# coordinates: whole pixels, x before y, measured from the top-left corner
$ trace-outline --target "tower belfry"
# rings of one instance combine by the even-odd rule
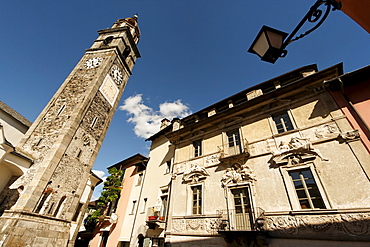
[[[74,215],[79,207],[79,201],[108,128],[130,75],[136,60],[140,55],[137,46],[140,36],[140,32],[137,22],[137,16],[130,18],[120,19],[110,28],[98,31],[99,35],[55,94],[25,135],[16,148],[21,153],[33,159],[33,164],[27,172],[11,185],[11,189],[17,189],[20,197],[10,210],[6,210],[0,220],[0,246],[67,246],[71,222]],[[52,229],[53,234],[44,233],[46,229]]]

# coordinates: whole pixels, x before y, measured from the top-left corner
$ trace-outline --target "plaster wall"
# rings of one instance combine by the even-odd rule
[[[16,146],[27,131],[28,127],[20,123],[6,113],[0,110],[0,122],[4,129],[5,134],[5,138],[14,146]]]
[[[149,229],[147,222],[149,208],[161,205],[161,195],[168,195],[168,192],[164,194],[162,190],[168,190],[168,186],[171,180],[171,173],[166,173],[167,167],[167,161],[173,162],[174,149],[163,135],[153,141],[149,158],[141,185],[138,185],[138,174],[133,170],[126,174],[130,177],[131,189],[126,185],[127,190],[121,192],[122,196],[127,192],[125,196],[127,203],[120,205],[116,212],[120,212],[122,219],[119,218],[119,222],[113,232],[119,228],[120,233],[118,240],[117,240],[114,234],[109,239],[108,246],[117,246],[117,241],[121,241],[130,242],[130,246],[136,246],[138,241],[138,236],[141,235],[144,237],[164,237],[164,224],[158,223],[154,229]],[[133,201],[136,201],[135,207],[133,209]],[[121,219],[124,222],[120,223]]]
[[[172,219],[169,223],[169,228],[171,232],[171,243],[177,239],[186,242],[186,238],[192,236],[209,236],[214,235],[213,223],[216,222],[220,211],[233,207],[233,200],[230,191],[233,186],[248,187],[250,191],[251,203],[254,207],[262,208],[267,214],[278,215],[283,215],[296,210],[301,210],[292,181],[288,173],[289,169],[293,169],[294,165],[273,166],[272,159],[279,148],[280,141],[288,142],[296,137],[308,140],[313,156],[301,167],[307,167],[311,169],[327,210],[355,210],[359,208],[366,208],[369,204],[370,184],[362,166],[366,166],[369,162],[359,157],[353,150],[352,146],[361,142],[358,138],[352,142],[339,141],[341,132],[354,131],[348,120],[336,105],[327,92],[293,98],[288,108],[291,109],[291,117],[295,124],[295,129],[278,135],[271,126],[272,121],[268,119],[274,108],[269,109],[266,114],[249,115],[241,124],[235,124],[235,128],[241,127],[243,137],[249,141],[250,157],[244,158],[240,156],[223,159],[220,153],[211,153],[212,147],[221,146],[223,139],[223,133],[214,129],[203,135],[203,156],[192,159],[189,150],[192,144],[185,140],[178,144],[175,168],[176,177],[173,181],[171,204]],[[236,163],[247,166],[253,178],[223,187],[221,181],[230,167]],[[191,186],[202,185],[202,215],[192,215],[192,201]],[[194,172],[194,164],[200,165],[206,172],[204,176],[192,181],[186,181],[187,174]],[[212,155],[218,157],[217,161],[209,162]],[[282,110],[285,106],[279,106],[276,111]],[[363,145],[357,150],[366,150]],[[230,124],[226,129],[233,129]],[[180,246],[184,243],[174,243]]]
[[[13,175],[11,171],[6,167],[2,165],[0,165],[0,191],[2,191],[7,184],[9,180]]]
[[[130,199],[130,192],[136,180],[135,171],[136,166],[131,166],[126,168],[121,192],[119,201],[117,207],[116,212],[118,216],[117,222],[114,228],[111,230],[107,244],[107,247],[116,247],[119,240],[128,240],[130,237],[130,233],[124,225],[128,209],[132,202],[128,199]]]

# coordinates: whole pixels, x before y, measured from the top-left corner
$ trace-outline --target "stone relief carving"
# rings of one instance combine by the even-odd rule
[[[352,130],[354,131],[350,131],[343,133],[341,133],[340,136],[341,138],[347,141],[351,141],[356,139],[359,138],[360,138],[360,134],[358,130]]]
[[[197,219],[173,219],[172,222],[172,232],[182,233],[186,232],[190,233],[194,232],[207,234],[213,234],[218,231],[218,227],[220,223],[220,219],[218,218],[199,218]]]
[[[186,228],[186,220],[184,219],[173,219],[172,222],[172,231],[175,232],[184,232]]]
[[[220,163],[219,160],[221,154],[217,153],[219,154],[216,154],[210,155],[206,157],[206,165],[209,166],[214,165]]]
[[[281,142],[277,150],[273,154],[271,160],[273,164],[272,166],[274,167],[287,164],[291,166],[297,165],[309,159],[313,159],[317,156],[323,161],[328,161],[328,159],[323,156],[318,149],[315,149],[310,141],[306,138],[293,137],[289,142],[290,143]]]
[[[183,174],[183,182],[186,183],[196,183],[201,180],[206,179],[209,175],[209,174],[205,168],[196,163],[193,164],[192,163],[190,169]]]
[[[223,187],[229,184],[246,182],[249,181],[256,181],[255,176],[252,169],[248,166],[244,164],[244,165],[235,164],[231,167],[226,169],[225,173],[221,180],[222,187]]]
[[[265,217],[265,230],[270,231],[275,231],[284,234],[316,234],[319,232],[324,233],[329,235],[333,234],[338,235],[352,235],[359,236],[369,234],[370,230],[370,213],[353,213],[349,214],[320,215],[287,216]]]
[[[339,133],[338,129],[334,123],[331,123],[323,125],[317,127],[315,130],[315,137],[319,139],[326,138],[334,137],[337,133]]]

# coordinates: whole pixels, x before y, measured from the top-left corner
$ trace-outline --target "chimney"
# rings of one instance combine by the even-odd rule
[[[161,121],[160,131],[161,130],[162,130],[171,124],[171,121],[165,118]]]

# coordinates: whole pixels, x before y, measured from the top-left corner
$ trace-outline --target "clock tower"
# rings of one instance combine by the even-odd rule
[[[10,210],[6,210],[0,219],[0,246],[6,247],[43,246],[66,246],[71,244],[70,233],[71,224],[77,211],[81,209],[80,199],[85,188],[89,175],[123,91],[130,76],[136,60],[140,55],[137,46],[140,36],[140,32],[137,22],[137,16],[130,18],[120,19],[110,28],[98,31],[99,36],[85,54],[35,121],[16,148],[18,152],[23,154],[33,160],[33,164],[28,171],[12,184],[10,188],[19,191],[19,198]]]

